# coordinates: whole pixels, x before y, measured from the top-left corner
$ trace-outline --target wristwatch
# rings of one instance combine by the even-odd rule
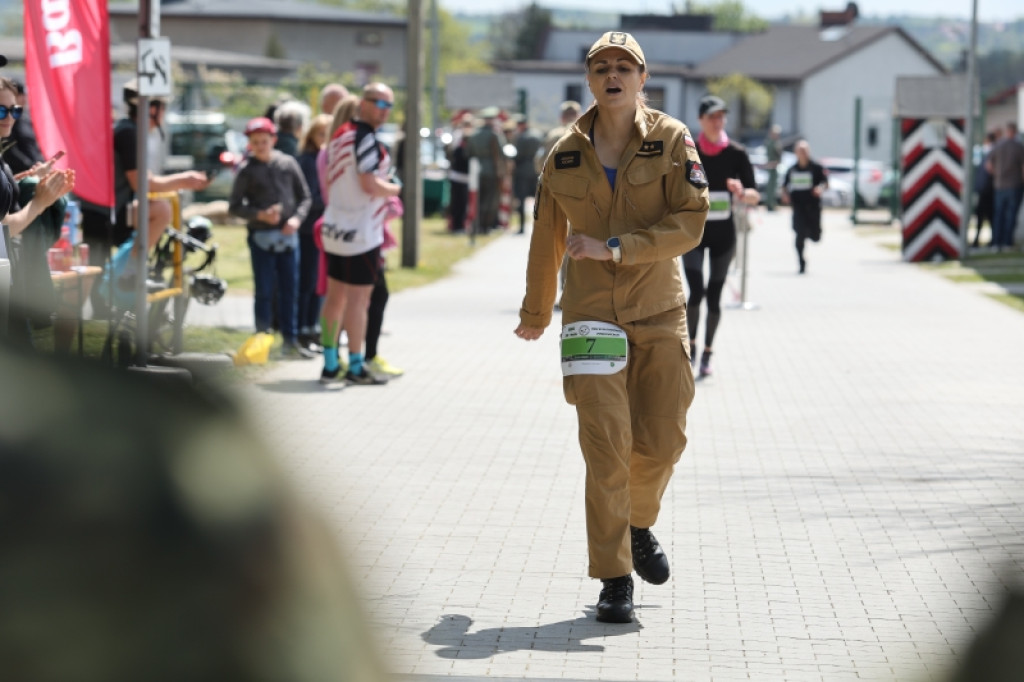
[[[612,251],[612,260],[617,263],[621,262],[622,255],[621,252],[621,243],[619,237],[611,237],[606,242],[606,246]]]

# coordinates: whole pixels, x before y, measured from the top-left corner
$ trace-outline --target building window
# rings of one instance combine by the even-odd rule
[[[665,103],[665,89],[662,87],[648,87],[650,86],[644,88],[644,92],[646,93],[649,107],[660,111],[664,111]]]
[[[565,90],[565,100],[568,101],[582,102],[582,84],[567,84]]]
[[[357,43],[359,46],[372,47],[379,47],[382,43],[382,36],[380,31],[361,31],[357,33]]]

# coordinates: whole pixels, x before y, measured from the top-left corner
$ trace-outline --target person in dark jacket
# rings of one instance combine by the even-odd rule
[[[45,159],[39,147],[30,118],[23,113],[20,118],[16,119],[10,136],[13,146],[7,148],[3,155],[5,160],[16,175],[28,171],[37,163],[42,163]],[[26,104],[26,98],[23,84],[18,80],[11,80],[16,90],[16,105],[24,108]]]
[[[461,121],[453,139],[449,145],[447,152],[449,163],[449,177],[451,192],[449,206],[450,216],[449,229],[453,232],[463,232],[466,228],[466,221],[469,202],[469,163],[468,138],[473,132],[473,120],[471,115],[467,114]]]
[[[273,148],[276,138],[276,128],[270,119],[259,117],[249,121],[244,132],[249,139],[249,155],[237,171],[229,202],[229,213],[247,220],[248,236],[254,279],[254,315],[257,332],[269,332],[271,328],[273,293],[277,292],[279,321],[284,342],[282,353],[285,358],[311,359],[316,355],[298,343],[296,325],[299,246],[298,230],[309,211],[312,201],[298,162],[292,157]]]
[[[298,161],[311,196],[311,208],[299,227],[299,269],[297,326],[299,343],[314,352],[322,349],[318,341],[320,335],[319,318],[322,298],[317,292],[320,263],[320,251],[314,240],[314,227],[324,212],[324,203],[321,193],[321,186],[317,166],[317,158],[326,141],[328,132],[332,122],[332,115],[322,114],[314,118],[302,139]]]
[[[293,99],[280,104],[274,111],[273,120],[278,130],[277,141],[274,148],[296,158],[300,153],[300,137],[309,118],[309,111],[306,105]]]
[[[795,242],[799,265],[800,275],[806,272],[806,260],[804,254],[804,248],[806,240],[817,242],[821,237],[821,195],[828,186],[827,176],[822,166],[811,159],[809,144],[802,139],[793,147],[798,161],[788,169],[783,183],[782,194],[784,201],[792,205],[792,226],[796,236]]]
[[[40,264],[38,258],[28,258],[21,263],[11,251],[7,238],[23,236],[44,212],[74,187],[75,175],[74,170],[52,170],[52,163],[38,164],[28,171],[16,177],[6,162],[0,162],[0,213],[3,217],[4,231],[4,253],[0,256],[12,261],[11,271],[14,303],[10,310],[8,334],[13,338],[31,344],[30,316],[25,309],[30,298],[27,291],[37,288],[29,283],[43,272],[49,273],[44,259]],[[15,121],[20,117],[23,110],[16,103],[16,87],[13,82],[5,78],[0,79],[0,138],[9,139]],[[29,177],[37,180],[32,194],[21,197],[17,181]],[[30,245],[35,243],[34,237],[29,237]]]

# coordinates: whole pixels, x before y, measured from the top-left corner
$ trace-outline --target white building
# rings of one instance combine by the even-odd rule
[[[593,99],[586,86],[583,62],[590,47],[601,36],[600,32],[581,30],[553,29],[548,35],[542,54],[538,60],[495,62],[496,71],[513,74],[516,86],[528,93],[528,112],[531,120],[543,127],[556,126],[560,102],[573,99],[587,107]],[[645,89],[651,106],[680,118],[685,108],[684,89],[695,65],[732,47],[742,36],[738,34],[695,30],[671,30],[630,27],[630,31],[643,48],[651,76]],[[667,24],[672,17],[664,17]]]
[[[697,66],[690,82],[686,116],[696,118],[696,101],[706,89],[706,81],[738,72],[772,87],[775,94],[771,120],[782,127],[784,137],[799,136],[808,139],[816,156],[852,157],[854,153],[855,100],[861,98],[861,154],[863,158],[887,161],[892,157],[892,113],[897,76],[931,76],[945,73],[944,67],[900,28],[884,26],[836,26],[823,29],[812,26],[775,25],[762,33],[750,36],[729,50]],[[743,127],[742,112],[734,112],[732,126]]]
[[[646,88],[651,105],[697,128],[698,101],[707,91],[707,81],[738,73],[762,82],[775,92],[771,121],[782,125],[784,138],[805,137],[817,156],[853,157],[854,148],[855,99],[862,98],[861,157],[889,161],[892,154],[892,110],[896,76],[940,75],[946,72],[942,65],[899,27],[850,25],[824,28],[806,25],[776,25],[759,34],[741,34],[687,30],[631,29],[648,60],[651,77]],[[587,50],[600,35],[599,31],[552,30],[540,60],[496,62],[496,71],[513,74],[516,87],[526,91],[530,118],[541,127],[555,125],[559,103],[570,98],[587,105],[593,100],[586,87],[582,64]],[[762,138],[764,129],[750,129],[739,102],[731,102],[728,133],[739,138]],[[665,26],[672,26],[671,17],[665,17]]]

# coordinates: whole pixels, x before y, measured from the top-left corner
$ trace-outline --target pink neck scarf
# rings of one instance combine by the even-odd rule
[[[720,139],[717,143],[711,141],[701,132],[698,137],[698,142],[701,153],[710,156],[715,156],[725,149],[729,144],[729,137],[723,129]]]

